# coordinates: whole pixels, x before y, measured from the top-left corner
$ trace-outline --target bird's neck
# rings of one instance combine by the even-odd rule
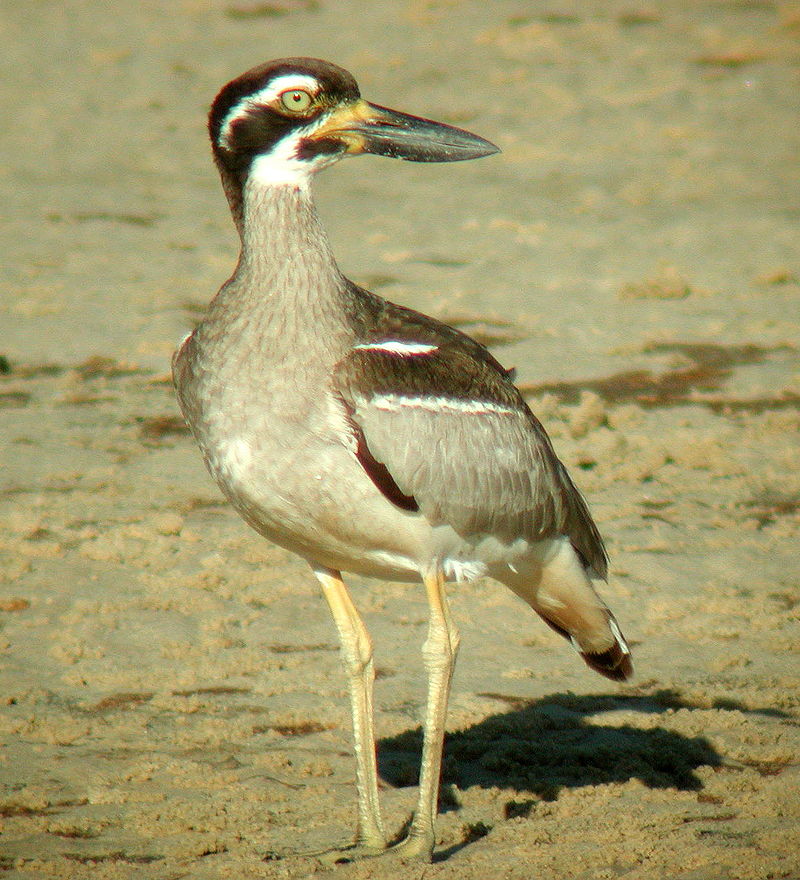
[[[332,278],[338,279],[339,273],[326,235],[314,205],[309,185],[277,184],[266,185],[257,181],[248,181],[243,192],[241,236],[242,248],[238,271],[261,277],[279,275],[296,286],[310,275],[318,285]]]
[[[233,313],[245,312],[256,325],[261,317],[270,321],[270,316],[283,322],[328,323],[339,314],[337,299],[347,283],[340,273],[318,215],[308,185],[269,184],[249,179],[241,189],[239,199],[229,199],[241,240],[241,253],[234,276],[218,295],[215,305]]]

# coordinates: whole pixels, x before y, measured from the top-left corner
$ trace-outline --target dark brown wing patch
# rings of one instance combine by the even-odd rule
[[[402,492],[385,464],[377,460],[370,451],[363,431],[354,417],[353,411],[346,401],[340,398],[346,412],[348,423],[356,440],[356,457],[363,468],[373,483],[388,500],[400,509],[412,512],[419,512],[419,506],[415,498]]]

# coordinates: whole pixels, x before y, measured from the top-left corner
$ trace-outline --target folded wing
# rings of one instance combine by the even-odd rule
[[[491,535],[508,542],[520,537],[536,540],[561,535],[568,536],[588,571],[605,578],[608,562],[602,540],[584,501],[554,451],[545,432],[501,366],[482,346],[452,328],[392,305],[381,303],[383,310],[368,334],[335,366],[332,389],[344,405],[357,444],[359,460],[376,485],[399,508],[422,513],[432,524],[448,524],[464,537]]]

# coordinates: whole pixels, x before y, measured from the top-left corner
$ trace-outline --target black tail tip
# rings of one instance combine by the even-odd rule
[[[605,677],[615,681],[626,681],[633,675],[633,667],[630,652],[622,648],[618,643],[611,648],[601,653],[591,653],[581,652],[581,656],[589,667]]]

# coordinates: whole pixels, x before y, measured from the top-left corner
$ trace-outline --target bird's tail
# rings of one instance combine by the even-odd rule
[[[609,641],[607,633],[611,634],[609,647],[596,649],[582,644],[578,635],[562,626],[556,619],[558,615],[536,609],[541,617],[550,627],[570,641],[589,667],[607,678],[617,681],[625,681],[633,675],[633,669],[630,650],[612,613],[605,607],[606,621],[602,629],[606,630],[604,641]]]
[[[588,575],[568,540],[563,540],[534,576],[507,582],[509,586],[535,610],[550,627],[570,641],[589,667],[608,678],[619,681],[627,680],[633,672],[630,650],[614,616],[596,592]]]

